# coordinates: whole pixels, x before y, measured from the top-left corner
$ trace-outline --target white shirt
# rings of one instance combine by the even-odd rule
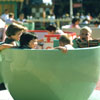
[[[100,28],[100,25],[97,27]]]
[[[5,28],[5,24],[6,25],[4,21],[0,19],[0,28]]]
[[[68,44],[64,46],[66,47],[64,48],[67,48],[67,50],[73,50],[74,48],[72,45]]]
[[[12,24],[14,19],[12,18],[10,18],[6,20],[6,24]]]
[[[5,22],[8,18],[9,20],[9,15],[7,14],[2,14],[1,16],[1,20],[2,18]]]
[[[21,22],[25,22],[26,20],[27,19],[20,20],[19,18],[17,21]]]
[[[0,37],[1,39],[4,32],[5,28],[6,25],[4,21],[0,19]]]

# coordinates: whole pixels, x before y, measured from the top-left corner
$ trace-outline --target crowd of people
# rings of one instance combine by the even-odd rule
[[[1,37],[0,41],[1,40],[0,50],[7,48],[14,47],[19,46],[17,47],[23,48],[25,47],[33,49],[33,47],[36,48],[36,46],[35,47],[33,46],[29,46],[27,43],[27,46],[23,44],[25,46],[21,46],[22,43],[20,42],[24,41],[23,43],[25,42],[26,44],[26,42],[30,44],[32,44],[29,42],[33,40],[30,40],[32,39],[34,40],[37,45],[41,45],[41,42],[43,47],[43,45],[44,39],[38,40],[38,37],[34,35],[34,37],[32,33],[27,32],[27,31],[26,27],[25,27],[21,25],[18,25],[27,21],[28,20],[24,19],[24,14],[22,13],[20,14],[18,19],[16,21],[14,18],[14,13],[9,13],[9,10],[7,9],[6,8],[4,14],[1,15],[0,20],[0,31],[3,27],[4,31],[5,32],[0,33],[0,39]],[[64,48],[60,47],[65,45],[63,45],[61,44],[66,44],[66,45],[69,44],[74,47],[72,48],[76,48],[79,47],[77,48],[87,47],[98,46],[99,44],[99,40],[94,39],[93,40],[91,35],[92,33],[92,29],[87,26],[86,26],[82,28],[81,28],[79,24],[80,24],[80,19],[77,17],[72,19],[72,23],[73,24],[69,25],[62,26],[62,28],[66,27],[67,28],[75,28],[80,29],[80,36],[77,38],[76,38],[72,41],[70,38],[68,34],[66,34],[61,30],[57,29],[57,28],[54,24],[52,25],[48,25],[46,28],[48,34],[60,34],[61,36],[62,37],[58,40],[60,41],[59,43],[59,47],[57,48],[62,49]],[[99,28],[100,26],[98,21],[97,20],[94,24],[96,28],[97,27]],[[66,43],[61,43],[61,41],[65,42]],[[34,42],[32,42],[33,44],[34,44],[35,43]],[[89,19],[88,17],[90,16],[86,17]],[[64,46],[66,47],[68,47],[68,46]],[[36,38],[36,40],[35,40],[34,39]],[[23,40],[22,38],[23,36]],[[28,37],[32,37],[30,38]],[[28,39],[29,39],[30,39],[29,41]],[[37,44],[36,42],[37,41]]]
[[[14,23],[12,22],[19,24],[20,24],[26,21],[25,17],[24,19],[24,14],[22,13],[20,13],[19,18],[15,20],[15,16],[14,13],[8,11],[10,10],[6,9],[5,10],[3,14],[2,14],[0,18],[7,24],[9,24],[7,25]]]
[[[21,25],[20,25],[13,23],[14,24],[10,24],[7,29],[5,33],[6,33],[6,37],[4,41],[5,42],[1,42],[0,49],[1,50],[8,48],[14,47],[23,48],[38,49],[39,42],[40,43],[42,42],[44,45],[44,39],[39,40],[37,36],[35,34],[28,32],[27,28]],[[93,40],[91,33],[92,35],[92,31],[90,27],[86,26],[80,29],[80,35],[76,38],[72,40],[71,39],[69,35],[63,32],[63,33],[61,32],[60,34],[59,30],[58,32],[56,26],[50,25],[46,28],[47,30],[48,35],[59,34],[61,35],[59,41],[59,47],[56,47],[56,49],[60,49],[60,50],[68,52],[67,51],[67,50],[76,48],[80,48],[89,47],[98,46],[100,44],[100,40],[94,39]]]

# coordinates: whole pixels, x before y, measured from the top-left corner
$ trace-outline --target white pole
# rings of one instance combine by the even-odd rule
[[[73,13],[73,0],[70,0],[70,16],[72,19]]]

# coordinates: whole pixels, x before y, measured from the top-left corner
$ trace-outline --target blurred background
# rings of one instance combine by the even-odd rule
[[[21,13],[25,14],[24,15],[24,18],[28,20],[33,20],[35,29],[44,29],[43,25],[44,26],[45,26],[47,22],[54,22],[56,23],[58,27],[60,27],[64,25],[72,23],[71,22],[72,18],[80,18],[81,22],[82,25],[84,21],[89,21],[89,24],[93,24],[95,21],[99,21],[100,23],[100,0],[68,0],[0,0],[0,14],[1,16],[4,12],[6,8],[7,10],[8,8],[9,12],[13,12],[15,16],[15,17],[13,18],[18,19]],[[39,26],[42,21],[42,27]],[[44,19],[45,19],[45,21],[41,20]],[[56,20],[57,19],[59,20]]]

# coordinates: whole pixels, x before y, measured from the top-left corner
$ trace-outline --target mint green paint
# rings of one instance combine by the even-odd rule
[[[35,23],[33,21],[32,23],[30,22],[28,23],[23,23],[24,26],[28,28],[28,30],[35,30]]]
[[[14,5],[14,12],[13,12],[15,15],[15,20],[17,17],[17,2],[15,1],[7,1],[3,2],[5,1],[0,1],[0,5],[1,3],[4,7],[5,4],[9,4],[7,5],[12,4]],[[3,10],[2,14],[3,13],[5,9],[6,8],[2,7],[2,12]]]
[[[15,19],[17,19],[17,2],[14,2],[14,9]]]
[[[58,47],[59,45],[59,40],[54,40],[53,48],[54,47]]]
[[[87,100],[90,95],[94,89],[99,78],[100,70],[100,47],[97,47],[93,48],[85,49],[69,50],[67,54],[65,54],[58,50],[28,50],[12,49],[8,49],[1,52],[2,58],[1,74],[2,74],[3,81],[10,92],[14,99],[15,100]]]

